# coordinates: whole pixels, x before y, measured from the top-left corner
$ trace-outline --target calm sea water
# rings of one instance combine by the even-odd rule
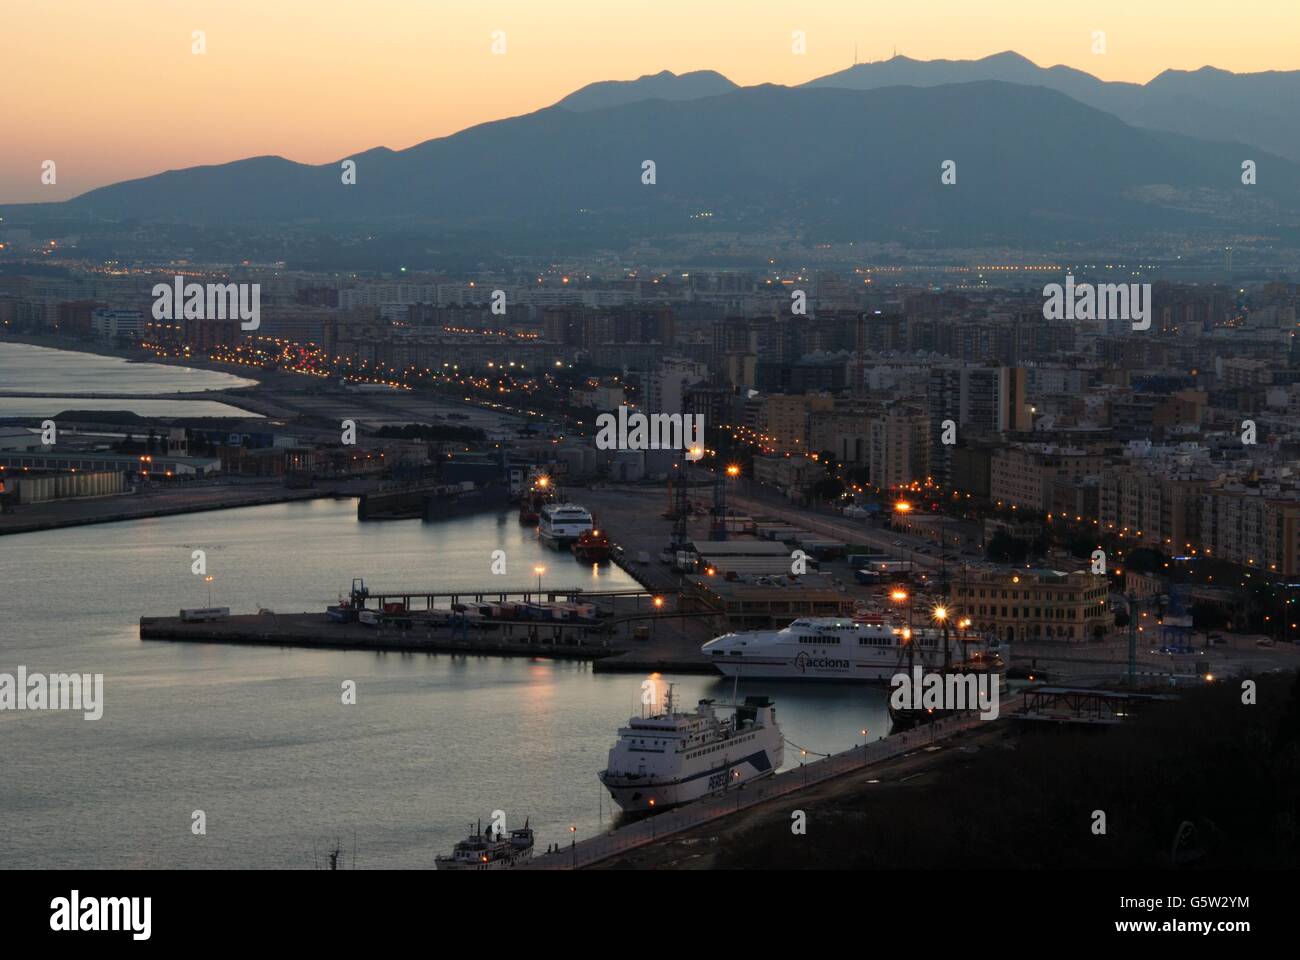
[[[211,401],[77,399],[62,396],[69,393],[122,393],[137,394],[189,392],[247,386],[256,382],[220,372],[161,364],[135,363],[119,358],[0,341],[0,390],[49,393],[41,397],[0,397],[0,417],[51,416],[68,409],[129,409],[143,416],[254,416],[235,407]]]
[[[472,819],[503,809],[511,825],[530,817],[541,845],[567,841],[571,822],[581,838],[610,827],[610,806],[596,778],[619,726],[636,710],[642,676],[594,674],[589,664],[475,656],[318,651],[139,641],[137,618],[207,603],[207,590],[190,570],[192,550],[205,549],[215,602],[239,612],[321,610],[358,575],[380,588],[535,587],[534,564],[545,563],[544,586],[628,587],[632,582],[615,566],[598,573],[540,545],[509,513],[441,522],[357,523],[354,502],[315,501],[69,529],[0,538],[0,670],[101,672],[105,675],[104,718],[86,722],[78,712],[0,712],[0,863],[7,867],[310,867],[336,839],[365,867],[429,868],[434,854],[451,848]],[[838,751],[887,729],[883,693],[858,687],[768,683],[739,688],[774,695],[786,737],[813,751]],[[730,682],[695,676],[676,678],[679,697],[730,696]],[[508,576],[491,577],[488,564],[493,549],[506,550]],[[207,836],[190,833],[194,810],[207,814]],[[357,683],[357,704],[341,704],[341,683]]]

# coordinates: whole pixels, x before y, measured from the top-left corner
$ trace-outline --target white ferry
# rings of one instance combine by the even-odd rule
[[[784,760],[784,739],[776,721],[774,704],[766,697],[747,696],[743,704],[724,705],[701,699],[695,713],[674,712],[671,685],[664,713],[649,717],[634,717],[619,732],[619,739],[609,753],[607,769],[598,776],[622,810],[648,812],[669,808],[733,789],[748,782],[773,775]],[[733,710],[731,717],[718,718],[716,709]]]
[[[887,681],[909,663],[908,636],[914,644],[910,661],[928,670],[944,668],[944,644],[942,630],[895,627],[882,620],[857,620],[849,618],[800,618],[781,629],[724,634],[704,644],[701,649],[720,672],[728,677]],[[948,644],[951,662],[986,659],[989,655],[983,638],[961,640],[950,632]]]
[[[544,543],[557,549],[565,547],[575,541],[584,533],[593,530],[594,524],[590,511],[576,504],[551,502],[544,505],[541,510],[539,518],[539,534]]]

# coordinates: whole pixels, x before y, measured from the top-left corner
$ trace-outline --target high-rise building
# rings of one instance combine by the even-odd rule
[[[930,469],[936,480],[947,483],[951,476],[951,444],[944,444],[945,420],[956,426],[957,444],[966,439],[994,437],[1004,433],[1031,429],[1032,421],[1027,400],[1024,368],[946,365],[931,368],[929,384],[929,425],[931,433]]]
[[[883,489],[892,486],[909,484],[914,481],[924,482],[930,475],[929,419],[923,414],[907,411],[892,411],[869,422],[868,473],[871,484]]]
[[[684,399],[687,388],[708,379],[708,364],[680,357],[666,357],[661,360],[657,369],[649,379],[647,403],[650,413],[679,414],[685,412]]]

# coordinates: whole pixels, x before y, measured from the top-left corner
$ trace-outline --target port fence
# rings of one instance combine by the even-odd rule
[[[983,723],[978,713],[966,713],[945,718],[811,762],[806,762],[768,778],[658,814],[651,815],[606,833],[564,846],[557,851],[532,858],[522,869],[575,869],[588,866],[776,798],[785,796],[830,779],[917,751]],[[1001,701],[1000,716],[1021,705],[1024,696],[1018,695]]]

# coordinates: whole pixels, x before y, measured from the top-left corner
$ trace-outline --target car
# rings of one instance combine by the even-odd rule
[[[1212,646],[1221,645],[1226,645],[1228,641],[1223,636],[1211,636],[1208,643]]]
[[[1256,640],[1256,646],[1263,647],[1270,647],[1274,646],[1275,642],[1273,639],[1267,638],[1260,638]]]

